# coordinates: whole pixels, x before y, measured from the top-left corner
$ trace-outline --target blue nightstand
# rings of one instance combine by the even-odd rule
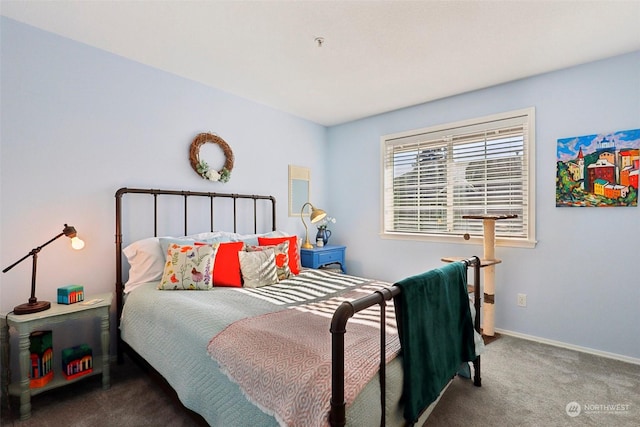
[[[314,247],[310,249],[301,248],[301,263],[303,267],[312,268],[319,268],[331,264],[338,263],[340,266],[343,273],[346,273],[345,258],[345,254],[346,246],[327,245],[323,247]]]

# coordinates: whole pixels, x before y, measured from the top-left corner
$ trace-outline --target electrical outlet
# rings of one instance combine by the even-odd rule
[[[526,298],[527,300],[527,298],[526,294],[522,294],[520,292],[517,296],[517,305],[521,307],[526,307],[527,303]]]

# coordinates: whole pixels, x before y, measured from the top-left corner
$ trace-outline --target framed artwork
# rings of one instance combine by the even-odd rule
[[[640,128],[604,134],[582,136],[560,139],[557,142],[556,207],[593,207],[638,206],[638,183],[640,144]]]
[[[289,217],[298,217],[302,216],[301,210],[303,205],[310,200],[310,169],[305,167],[289,165]],[[306,211],[304,215],[308,215]]]

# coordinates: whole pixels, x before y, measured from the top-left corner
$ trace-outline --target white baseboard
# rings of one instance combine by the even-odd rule
[[[608,352],[598,350],[586,347],[579,346],[557,341],[507,330],[497,329],[496,327],[495,331],[501,334],[511,336],[541,343],[577,351],[603,357],[617,360],[637,365],[640,365],[640,358],[636,358]]]

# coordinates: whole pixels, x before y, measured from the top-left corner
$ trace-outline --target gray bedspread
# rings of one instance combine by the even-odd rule
[[[211,426],[266,426],[279,425],[273,416],[268,415],[247,400],[238,386],[222,373],[207,352],[207,343],[232,322],[246,317],[264,314],[284,309],[294,304],[313,302],[325,297],[340,295],[370,281],[366,279],[320,270],[303,270],[300,275],[276,285],[256,289],[230,288],[215,288],[209,291],[158,291],[155,283],[145,284],[128,294],[120,325],[122,339],[158,371],[174,389],[185,406],[201,415]],[[377,376],[365,388],[347,412],[348,425],[379,425],[379,390]],[[403,425],[402,410],[398,405],[402,386],[402,371],[397,357],[389,365],[387,373],[387,401],[388,425]]]

